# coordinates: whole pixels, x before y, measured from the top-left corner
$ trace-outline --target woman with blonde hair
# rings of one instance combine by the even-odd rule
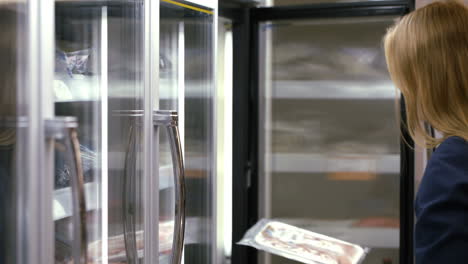
[[[445,263],[454,264],[468,262],[468,88],[468,8],[461,3],[454,1],[432,3],[407,15],[390,28],[384,39],[385,51],[388,68],[393,81],[405,98],[406,106],[408,131],[417,144],[424,145],[428,148],[437,147],[427,165],[415,202],[416,223],[415,234],[415,255],[417,264]],[[435,138],[424,131],[424,123],[428,123],[443,135],[442,138]]]

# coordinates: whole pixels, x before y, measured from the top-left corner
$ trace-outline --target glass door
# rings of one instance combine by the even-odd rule
[[[30,143],[27,135],[31,128],[28,124],[28,109],[29,97],[25,96],[30,92],[28,85],[30,80],[29,70],[26,66],[29,48],[27,42],[29,30],[28,23],[28,1],[22,2],[0,2],[0,26],[2,33],[2,37],[0,41],[0,96],[0,232],[3,236],[0,240],[0,263],[26,263],[29,251],[27,247],[21,252],[22,245],[28,246],[27,241],[34,243],[33,238],[28,236],[27,231],[29,220],[20,221],[20,216],[24,216],[27,211],[34,205],[29,203],[30,199],[36,200],[35,193],[28,189],[28,171],[30,163],[27,147]],[[21,243],[21,238],[27,238],[26,243]],[[35,212],[31,210],[30,215],[36,217]],[[42,176],[37,173],[37,177]],[[26,193],[22,191],[31,191]]]
[[[213,10],[190,2],[180,1],[160,0],[160,24],[159,99],[158,104],[160,110],[177,112],[180,136],[185,166],[185,216],[186,220],[185,235],[184,259],[185,263],[211,263],[214,246],[214,219],[213,215],[214,195],[214,127],[214,86],[213,65],[214,41],[213,37],[214,23]],[[170,144],[172,139],[162,130],[159,136],[159,155],[160,161],[159,180],[160,196],[159,221],[159,240],[160,263],[167,263],[179,253],[171,244],[179,242],[174,234],[177,223],[178,216],[174,209],[180,201],[177,201],[178,186],[172,176],[175,165],[172,161]]]
[[[144,24],[143,15],[145,6],[143,1],[66,1],[56,0],[55,5],[55,71],[53,85],[55,116],[67,116],[68,128],[67,133],[59,140],[55,140],[55,176],[53,202],[53,215],[55,226],[55,263],[142,263],[144,246],[143,231],[143,131],[144,53]]]
[[[0,89],[0,230],[2,237],[0,244],[0,263],[14,263],[20,264],[35,263],[44,264],[53,262],[51,246],[53,234],[51,194],[52,190],[52,179],[50,171],[51,153],[48,123],[53,116],[51,105],[47,100],[48,94],[44,88],[50,86],[52,69],[48,59],[51,50],[47,48],[52,36],[51,1],[4,1],[0,3],[0,25],[2,36],[0,42]]]
[[[260,216],[277,219],[306,229],[372,248],[364,263],[399,263],[400,245],[400,135],[395,104],[397,95],[387,72],[381,41],[387,29],[394,21],[395,17],[362,17],[265,21],[259,25],[260,43],[261,80],[259,146],[260,174]],[[261,263],[298,263],[275,256],[265,255]]]

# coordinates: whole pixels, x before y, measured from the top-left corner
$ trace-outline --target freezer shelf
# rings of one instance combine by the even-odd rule
[[[55,103],[74,102],[99,101],[101,94],[100,96],[101,85],[99,76],[94,76],[76,75],[71,79],[58,79],[54,80],[54,89]],[[108,89],[108,95],[110,99],[119,98],[117,99],[134,98],[134,82],[122,80],[117,83],[112,83]],[[194,82],[190,82],[191,89],[186,92],[188,98],[206,98],[207,96],[203,89],[205,84],[201,82]],[[171,87],[166,82],[168,81],[161,80],[161,87],[159,96],[161,100],[170,100],[175,98],[172,90],[164,87]]]
[[[393,83],[390,81],[382,81],[378,82],[366,81],[344,80],[323,81],[305,80],[307,81],[291,80],[274,80],[272,84],[271,98],[276,99],[298,99],[302,100],[307,99],[311,99],[315,100],[320,99],[370,99],[368,100],[383,99],[394,100],[398,96],[395,92]]]
[[[58,189],[54,191],[53,198],[53,217],[55,221],[72,216],[73,210],[72,205],[72,201],[71,186],[66,188]],[[86,210],[89,211],[93,210],[100,209],[99,200],[99,187],[98,183],[93,182],[91,183],[87,183],[84,185],[86,201]],[[172,166],[162,166],[160,169],[160,181],[159,188],[160,190],[173,187],[173,173]]]
[[[72,196],[71,187],[54,190],[53,197],[53,217],[54,221],[55,221],[72,216],[73,212],[72,201]],[[85,195],[86,203],[86,210],[88,211],[95,210],[100,208],[99,203],[99,196],[98,198],[99,190],[99,185],[94,182],[84,184]]]
[[[159,246],[160,260],[163,261],[168,257],[170,257],[170,253],[172,249],[172,244],[174,225],[174,221],[161,221],[159,224]],[[203,243],[207,243],[205,234],[208,230],[199,229],[201,222],[206,221],[206,219],[195,217],[191,217],[186,219],[185,245]],[[125,238],[123,234],[121,235],[113,236],[108,239],[109,250],[109,254],[108,258],[110,263],[119,263],[126,260],[125,244],[124,240]],[[143,258],[144,241],[143,243],[144,233],[143,229],[136,232],[136,239],[139,258]],[[88,254],[91,256],[98,256],[101,249],[101,240],[98,240],[91,243],[88,248]],[[101,259],[96,259],[93,261],[98,261]]]
[[[367,172],[371,171],[375,173],[382,174],[386,173],[393,174],[398,174],[400,167],[400,156],[395,154],[377,155],[352,155],[328,156],[317,154],[276,153],[273,154],[267,154],[266,159],[271,161],[270,170],[274,172],[305,173],[320,173],[343,172]]]

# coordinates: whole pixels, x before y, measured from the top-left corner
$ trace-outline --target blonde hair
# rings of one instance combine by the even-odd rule
[[[425,140],[425,146],[429,148],[434,147],[450,136],[458,136],[468,141],[468,8],[462,4],[455,1],[435,2],[419,9],[405,16],[392,27],[388,31],[384,38],[385,54],[389,72],[394,83],[404,96],[407,116],[407,126],[409,133],[418,145],[424,145],[419,139],[421,136]],[[443,138],[437,139],[426,132],[424,128],[424,121],[443,134]]]

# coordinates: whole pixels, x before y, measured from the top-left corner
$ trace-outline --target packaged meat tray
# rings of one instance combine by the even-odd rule
[[[261,220],[249,230],[238,244],[249,246],[277,255],[307,264],[360,264],[369,250],[363,247],[330,237],[292,226],[281,222],[264,219]]]
[[[127,263],[126,257],[127,255],[125,245],[125,238],[123,234],[121,235],[113,236],[108,239],[108,263],[117,264],[123,263]],[[160,255],[170,255],[172,248],[172,242],[174,230],[174,221],[168,221],[164,222],[160,222],[159,227],[159,251]],[[102,242],[100,239],[89,244],[88,249],[88,264],[93,263],[102,263],[101,255],[102,257],[101,247],[102,249]],[[136,231],[135,236],[137,248],[137,255],[140,259],[143,257],[144,241],[144,231],[140,230],[141,231]]]

